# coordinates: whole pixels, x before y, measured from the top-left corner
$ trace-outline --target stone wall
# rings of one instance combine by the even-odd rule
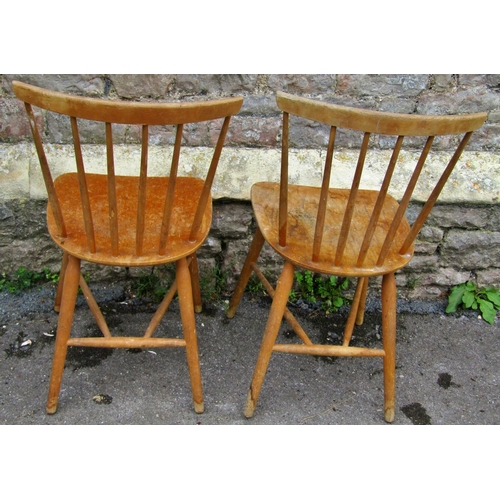
[[[415,257],[409,267],[398,275],[399,292],[406,297],[437,298],[454,285],[473,277],[482,285],[500,286],[500,215],[499,211],[500,173],[498,158],[500,131],[500,75],[0,75],[0,273],[10,274],[22,266],[37,270],[47,267],[56,270],[60,256],[45,233],[45,196],[24,110],[10,90],[11,80],[16,79],[56,90],[103,98],[129,100],[191,100],[243,94],[245,100],[242,110],[232,121],[214,190],[215,204],[213,226],[210,236],[201,253],[201,264],[206,273],[217,266],[224,271],[229,289],[233,286],[247,251],[254,227],[251,208],[248,202],[250,187],[254,181],[276,179],[279,163],[281,115],[275,104],[275,92],[279,90],[365,108],[406,113],[440,114],[488,111],[488,119],[484,127],[473,136],[463,160],[419,237]],[[313,168],[324,163],[324,150],[328,136],[323,128],[299,124],[291,139],[292,152],[291,167],[295,181],[318,184],[318,174]],[[58,171],[66,171],[73,162],[68,132],[61,120],[48,114],[40,118],[45,137],[51,145],[49,156]],[[134,171],[136,146],[140,138],[131,128],[123,127],[115,133],[119,143],[117,155],[126,171]],[[174,135],[168,129],[156,128],[151,135],[152,168],[160,168],[169,158]],[[212,138],[210,129],[201,124],[190,129],[189,158],[201,159]],[[90,150],[103,142],[103,129],[81,126],[84,145]],[[118,279],[127,275],[127,270],[112,269],[107,275],[93,275],[94,279]],[[269,251],[262,255],[265,267],[275,273],[277,260]],[[346,174],[339,168],[335,182],[342,183]],[[437,145],[444,154],[450,146],[444,141]],[[385,145],[381,142],[376,145],[382,159]],[[409,213],[410,220],[419,200],[417,196]],[[189,170],[194,159],[187,159],[184,168]],[[349,137],[340,146],[348,150]],[[373,158],[370,164],[376,166],[378,160]]]

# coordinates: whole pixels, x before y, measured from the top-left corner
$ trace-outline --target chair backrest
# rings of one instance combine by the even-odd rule
[[[409,115],[381,112],[341,106],[277,92],[277,103],[283,114],[282,150],[279,219],[279,244],[284,248],[287,243],[287,233],[288,162],[290,114],[330,126],[330,132],[316,221],[312,255],[312,262],[318,261],[323,238],[323,234],[337,130],[342,128],[360,132],[362,137],[360,150],[337,242],[333,242],[336,248],[334,266],[340,265],[349,235],[351,224],[370,141],[372,134],[394,136],[395,141],[391,157],[359,249],[356,267],[362,267],[379,220],[380,214],[388,193],[391,181],[405,137],[414,136],[427,137],[419,158],[402,196],[398,210],[386,232],[385,240],[379,251],[377,266],[383,265],[405,213],[436,136],[464,134],[434,187],[398,251],[402,255],[408,251],[423,225],[471,136],[472,132],[482,126],[487,117],[487,113],[443,116]]]
[[[56,192],[53,179],[33,110],[33,106],[70,117],[75,153],[76,163],[88,248],[91,253],[96,252],[94,227],[78,125],[78,119],[92,120],[105,123],[105,129],[109,214],[109,231],[113,256],[119,254],[116,183],[112,124],[138,125],[142,129],[140,170],[136,233],[136,252],[139,257],[142,253],[145,225],[146,203],[146,181],[148,174],[148,149],[149,127],[157,125],[172,125],[176,127],[176,134],[162,224],[159,230],[158,254],[163,256],[166,250],[177,176],[184,124],[223,119],[219,135],[198,204],[191,229],[190,240],[194,240],[200,227],[205,209],[210,198],[210,192],[228,128],[230,118],[240,110],[243,101],[242,97],[228,98],[210,101],[173,103],[145,102],[126,102],[69,95],[14,81],[12,87],[16,96],[24,102],[41,167],[50,205],[59,233],[62,237],[66,237],[66,228],[63,214]]]

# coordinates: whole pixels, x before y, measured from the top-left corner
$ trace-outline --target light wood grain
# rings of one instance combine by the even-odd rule
[[[125,102],[68,95],[14,81],[12,87],[17,97],[24,101],[49,199],[47,211],[48,231],[54,241],[63,251],[61,278],[55,301],[55,309],[60,311],[60,316],[46,410],[51,414],[57,410],[64,365],[68,346],[112,348],[141,348],[182,347],[186,349],[194,409],[199,414],[204,408],[194,312],[200,312],[202,305],[196,252],[205,240],[210,229],[212,214],[211,188],[222,151],[231,117],[239,111],[243,101],[241,97],[189,103]],[[90,288],[80,274],[81,260],[107,266],[152,266],[176,262],[176,278],[142,337],[133,332],[128,336],[113,336]],[[76,172],[69,172],[53,178],[45,152],[41,134],[37,126],[33,106],[69,116],[75,152]],[[217,122],[220,132],[214,148],[214,154],[205,178],[177,176],[185,124],[208,120]],[[112,128],[115,123],[139,126],[141,130],[140,173],[138,177],[115,175]],[[173,158],[169,176],[151,177],[148,171],[149,130],[151,125],[173,125],[177,127]],[[78,123],[82,119],[105,122],[106,138],[103,159],[106,169],[103,173],[86,173]],[[70,337],[79,284],[103,337],[81,338]],[[153,335],[177,292],[179,299],[183,338],[158,338]]]
[[[316,356],[373,356],[383,358],[384,388],[384,419],[391,423],[395,417],[395,395],[396,291],[395,272],[405,267],[412,259],[414,242],[468,141],[471,133],[485,122],[486,112],[457,116],[429,116],[396,114],[352,108],[278,92],[277,104],[283,113],[283,126],[280,182],[256,182],[251,189],[252,206],[258,226],[228,310],[228,317],[234,317],[243,292],[253,270],[273,300],[243,413],[249,418],[253,415],[272,353],[305,354]],[[310,270],[318,275],[344,276],[357,279],[357,286],[345,327],[342,345],[325,345],[312,342],[285,304],[291,288],[295,268]],[[290,184],[288,167],[291,115],[330,126],[330,133],[321,187]],[[417,183],[423,174],[436,135],[451,135],[464,134],[455,153],[450,154],[451,158],[413,225],[406,219],[406,211]],[[382,276],[382,347],[350,347],[355,325],[363,324],[369,277]],[[342,189],[331,185],[335,139],[345,128],[360,134],[360,145],[357,165],[352,165],[353,175],[350,189]],[[361,189],[367,154],[374,134],[389,134],[396,137],[384,141],[395,144],[379,189]],[[390,195],[390,185],[398,166],[398,161],[406,136],[428,136],[400,203]],[[285,260],[284,267],[275,291],[256,263],[265,242]],[[283,317],[290,323],[302,343],[290,344],[275,343]]]

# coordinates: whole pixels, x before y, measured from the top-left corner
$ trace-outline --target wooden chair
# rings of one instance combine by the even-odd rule
[[[394,416],[395,382],[396,296],[395,272],[408,264],[413,257],[413,243],[474,130],[480,127],[486,119],[485,113],[456,116],[428,116],[393,114],[339,106],[277,92],[277,105],[283,112],[282,156],[280,182],[260,182],[252,185],[251,200],[258,226],[227,313],[228,318],[233,318],[252,271],[256,274],[273,299],[244,412],[248,418],[253,415],[272,352],[329,356],[378,356],[383,357],[385,420],[392,423]],[[286,306],[293,282],[295,266],[320,274],[357,278],[357,286],[345,328],[342,345],[315,345]],[[330,132],[321,188],[289,184],[288,169],[289,130],[292,115],[330,126]],[[435,136],[465,134],[412,226],[408,222],[405,213]],[[349,346],[354,324],[362,324],[369,277],[382,276],[382,349]],[[335,141],[342,128],[358,131],[361,146],[350,189],[329,188]],[[379,189],[361,189],[360,185],[370,139],[375,134],[394,136],[392,155]],[[424,136],[421,142],[425,144],[399,204],[388,192],[405,136]],[[275,290],[271,286],[256,263],[265,241],[285,262]],[[276,340],[283,317],[288,321],[303,343],[299,344],[278,344]]]
[[[202,310],[196,253],[207,237],[211,223],[212,211],[211,188],[231,116],[238,112],[243,102],[241,97],[191,103],[126,102],[87,98],[50,91],[15,81],[12,85],[16,95],[25,105],[48,195],[47,222],[50,235],[63,252],[60,280],[54,308],[60,312],[46,411],[52,415],[56,410],[68,346],[124,348],[186,347],[195,412],[201,413],[204,409],[194,312]],[[89,288],[81,275],[80,266],[82,260],[106,266],[154,266],[170,263],[176,263],[176,280],[160,305],[143,336],[120,337],[112,336],[104,318]],[[53,180],[32,106],[69,116],[73,138],[77,172],[65,173]],[[205,179],[177,176],[184,124],[221,119],[220,133]],[[139,125],[142,135],[140,173],[139,177],[115,175],[112,124]],[[170,171],[165,170],[165,177],[148,177],[148,142],[149,126],[176,125],[175,143]],[[80,119],[102,122],[106,153],[103,157],[103,174],[86,173],[78,125]],[[103,336],[92,338],[70,338],[76,298],[80,285]],[[156,338],[153,334],[176,293],[178,294],[184,338]]]

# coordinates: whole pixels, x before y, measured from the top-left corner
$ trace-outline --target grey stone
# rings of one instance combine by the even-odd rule
[[[498,221],[500,213],[499,208],[491,206],[481,207],[474,207],[451,205],[436,205],[431,212],[426,224],[438,226],[445,228],[480,229],[492,229],[492,220]]]
[[[441,248],[441,265],[459,268],[472,269],[485,269],[491,267],[496,267],[500,261],[500,232],[478,231],[468,231],[453,229],[449,231]]]
[[[51,90],[72,93],[82,95],[96,96],[104,94],[105,83],[103,75],[81,74],[69,74],[65,75],[59,74],[15,74],[13,75],[4,75],[3,84],[3,90],[13,95],[11,87],[11,81],[16,80]]]
[[[212,235],[219,238],[223,237],[226,239],[238,239],[246,237],[248,234],[250,225],[253,217],[250,204],[236,203],[229,204],[218,204],[214,206],[212,224]]]
[[[220,254],[222,250],[221,242],[216,238],[212,237],[209,235],[202,246],[198,252],[199,258],[212,258]]]
[[[202,75],[176,75],[175,86],[176,91],[181,95],[192,95],[196,96],[217,95],[232,95],[254,91],[257,81],[257,75],[222,75],[218,74],[214,75],[200,74]]]
[[[443,238],[444,234],[444,230],[442,228],[429,225],[428,226],[428,222],[421,230],[418,236],[418,241],[433,242],[440,242]]]
[[[400,96],[411,97],[419,95],[427,88],[429,81],[429,75],[401,74],[393,74],[391,75],[338,75],[338,80],[337,91],[342,94],[347,94],[360,97],[369,96],[381,97],[384,96]]]
[[[174,75],[155,75],[135,74],[117,75],[108,75],[111,81],[114,86],[119,97],[129,99],[154,98],[164,98],[168,93],[174,79]]]
[[[332,93],[334,90],[336,82],[336,75],[311,75],[283,74],[278,75],[270,75],[268,80],[269,88],[273,91],[281,90],[290,93],[313,95],[328,93]]]
[[[488,111],[500,107],[500,97],[495,93],[490,92],[486,87],[472,87],[455,93],[437,94],[427,94],[420,97],[417,108],[419,114],[450,114],[471,113],[483,111]]]

